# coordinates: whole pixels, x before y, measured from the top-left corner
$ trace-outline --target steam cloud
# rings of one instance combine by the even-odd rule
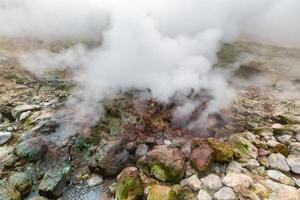
[[[300,46],[299,36],[300,32],[300,0],[154,0],[150,1],[132,0],[0,0],[0,36],[37,38],[43,40],[73,40],[78,42],[76,46],[55,53],[44,50],[26,54],[21,57],[21,61],[26,68],[39,75],[50,69],[74,68],[74,79],[78,86],[77,93],[69,101],[68,105],[74,107],[77,112],[76,117],[79,121],[88,115],[95,119],[102,113],[98,102],[110,96],[119,91],[125,91],[129,89],[150,89],[152,96],[162,102],[168,102],[174,95],[179,93],[185,96],[193,89],[197,91],[204,89],[208,91],[213,98],[210,102],[206,111],[206,115],[216,111],[230,102],[233,92],[222,73],[213,70],[212,66],[217,63],[216,53],[222,42],[232,42],[242,34],[250,34],[269,39],[271,43],[296,47]],[[199,103],[184,97],[176,112],[188,116]],[[101,45],[95,48],[88,48],[81,41],[101,41]]]

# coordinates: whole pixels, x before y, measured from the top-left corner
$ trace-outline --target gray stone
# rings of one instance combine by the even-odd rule
[[[290,146],[290,151],[289,155],[300,155],[300,143],[296,142],[295,143],[291,143]]]
[[[144,155],[148,152],[149,147],[145,144],[139,144],[137,147],[136,152],[135,150],[135,155],[138,157],[140,157]]]
[[[253,183],[253,181],[251,177],[245,174],[229,173],[222,179],[223,184],[229,187],[233,187],[240,186],[249,187],[249,185]]]
[[[290,169],[287,163],[287,161],[285,157],[281,154],[279,153],[275,153],[277,154],[270,154],[268,158],[269,162],[270,168],[275,169],[282,171],[288,172]]]
[[[226,171],[228,174],[229,172],[236,173],[240,173],[244,170],[240,163],[239,163],[236,161],[231,161],[228,165]]]
[[[244,163],[241,163],[242,166],[247,168],[250,169],[256,168],[260,166],[259,162],[255,159],[248,159],[250,160],[246,160],[248,161]]]
[[[207,189],[211,190],[216,191],[222,187],[222,183],[220,178],[218,178],[220,177],[214,174],[211,174],[201,179],[201,181],[204,187]]]
[[[267,145],[270,147],[274,148],[275,146],[279,144],[280,143],[274,140],[269,140],[268,142],[267,140]]]
[[[63,167],[59,167],[52,169],[48,170],[45,174],[39,186],[39,194],[43,196],[45,196],[49,198],[56,198],[62,195],[63,192],[65,188],[66,183],[69,179],[70,178],[70,174],[71,166],[65,166]]]
[[[197,196],[197,200],[212,200],[212,197],[204,190],[200,190]]]
[[[15,107],[11,110],[11,113],[15,120],[16,119],[21,115],[21,113],[32,110],[37,110],[41,108],[41,106],[35,105],[19,105]]]
[[[197,176],[198,175],[194,175],[192,176],[182,180],[180,183],[180,184],[182,187],[186,186],[190,188],[194,191],[199,191],[201,188],[201,182]]]
[[[274,180],[278,181],[283,184],[288,185],[294,186],[294,182],[293,179],[292,179],[279,171],[275,170],[268,170],[267,173],[268,177],[269,177]]]
[[[126,149],[125,144],[117,141],[115,142],[109,142],[111,143],[104,142],[100,145],[96,152],[89,161],[89,166],[94,167],[98,167],[103,171],[105,175],[114,175],[121,171],[124,168],[128,161],[129,155],[128,151]]]
[[[288,145],[290,142],[292,138],[292,136],[290,135],[286,135],[288,134],[277,137],[278,141],[284,144]]]
[[[233,190],[231,189],[233,188],[227,187],[222,187],[221,189],[214,194],[214,199],[219,200],[233,200],[237,199]]]
[[[291,169],[294,173],[300,174],[300,156],[298,155],[289,155],[287,159],[287,162]]]
[[[88,179],[87,183],[88,182],[89,187],[92,187],[102,184],[103,180],[104,179],[100,176],[96,174],[94,174]]]
[[[25,112],[24,112],[20,114],[19,121],[21,121],[29,117],[31,112],[30,110]]]
[[[6,143],[12,136],[13,135],[9,132],[0,132],[0,145],[2,145]]]

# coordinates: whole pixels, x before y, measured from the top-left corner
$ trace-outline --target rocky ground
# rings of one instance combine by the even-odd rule
[[[103,103],[107,114],[84,135],[80,134],[59,140],[56,131],[62,124],[57,114],[64,109],[64,105],[73,88],[69,73],[60,70],[50,73],[40,80],[24,69],[18,61],[18,54],[38,46],[53,49],[65,47],[61,44],[50,44],[34,41],[24,41],[0,39],[0,200],[19,200],[23,199],[38,200],[56,199],[67,200],[96,200],[101,199],[136,200],[140,199],[155,200],[200,200],[267,199],[300,200],[300,134],[300,81],[299,77],[300,51],[295,49],[288,49],[246,42],[239,42],[232,45],[224,45],[219,53],[220,62],[216,68],[227,69],[228,76],[232,76],[230,84],[238,90],[231,106],[222,110],[217,114],[209,116],[206,134],[214,137],[200,137],[197,131],[189,132],[172,124],[171,115],[174,105],[162,105],[154,100],[140,100],[133,92],[121,95]]]

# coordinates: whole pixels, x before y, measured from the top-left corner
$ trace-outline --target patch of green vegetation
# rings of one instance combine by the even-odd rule
[[[84,137],[80,136],[78,137],[77,138],[75,142],[75,149],[78,151],[82,151],[86,148],[88,148],[92,145],[88,143],[87,143],[86,139]]]
[[[219,61],[219,65],[224,66],[228,64],[233,63],[237,60],[236,59],[238,53],[236,49],[235,49],[233,44],[223,44],[218,53],[217,53]]]

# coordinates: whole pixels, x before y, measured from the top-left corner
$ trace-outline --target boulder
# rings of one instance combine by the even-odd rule
[[[223,179],[222,181],[226,186],[231,187],[241,186],[248,187],[253,183],[253,181],[251,177],[245,174],[232,173],[228,173]]]
[[[7,182],[2,180],[0,180],[0,199],[3,200],[21,200],[21,195],[19,191],[13,186]]]
[[[275,153],[271,154],[270,154],[268,158],[269,162],[270,168],[286,172],[290,171],[290,167],[289,167],[286,159],[282,154],[278,153],[274,154]]]
[[[174,188],[173,189],[176,193],[176,198],[174,199],[179,200],[194,200],[196,199],[196,195],[193,191],[193,190],[188,187],[179,187],[176,185],[172,187]]]
[[[87,182],[89,187],[93,187],[99,185],[103,182],[103,178],[100,176],[96,174],[92,174],[90,178],[89,178]]]
[[[233,200],[237,199],[233,190],[229,187],[223,187],[217,191],[214,195],[214,199],[219,200]]]
[[[118,173],[125,167],[128,162],[129,157],[129,153],[126,149],[126,145],[118,141],[113,141],[115,142],[102,142],[102,143],[97,150],[97,152],[93,155],[91,160],[89,164],[89,166],[96,168],[100,168],[101,172],[102,170],[105,175],[114,175]]]
[[[226,162],[230,162],[230,161],[232,158],[234,153],[232,145],[226,142],[224,142],[214,138],[209,138],[208,140],[210,147],[214,150],[215,160],[222,163]]]
[[[47,149],[45,142],[40,138],[33,138],[24,141],[18,144],[15,150],[16,155],[20,157],[20,158],[24,158],[30,161],[36,161],[42,158],[42,157],[46,151],[46,147]]]
[[[204,190],[200,190],[197,196],[197,200],[212,200],[212,198],[209,193],[208,193]]]
[[[281,143],[278,143],[274,148],[276,153],[280,153],[285,156],[288,156],[289,152],[289,148],[285,145]]]
[[[204,187],[207,189],[214,191],[216,191],[222,187],[222,183],[220,178],[218,178],[220,177],[214,174],[211,174],[203,178],[201,178],[201,181]]]
[[[137,146],[137,150],[136,148],[135,154],[138,158],[144,155],[148,152],[149,147],[145,144],[140,144]]]
[[[300,155],[300,143],[296,142],[295,143],[291,143],[290,146],[290,151],[289,155]]]
[[[150,187],[149,193],[147,197],[147,200],[175,200],[176,198],[176,193],[171,187],[163,185],[154,185]]]
[[[170,147],[166,145],[157,145],[153,150],[148,152],[145,156],[140,158],[138,161],[138,165],[141,170],[145,173],[152,176],[161,181],[172,182],[181,182],[179,181],[183,178],[185,171],[185,162],[184,157],[182,153],[178,148],[174,147]]]
[[[238,135],[233,135],[230,140],[233,144],[234,148],[234,155],[238,158],[248,158],[248,159],[252,158],[256,159],[258,155],[258,149],[248,140]]]
[[[269,199],[270,200],[299,200],[300,198],[299,190],[298,192],[296,189],[297,188],[290,188],[284,187],[270,194]]]
[[[289,177],[279,171],[275,170],[268,170],[267,173],[268,177],[274,180],[278,181],[283,184],[294,186],[295,184],[292,178]]]
[[[213,150],[205,140],[201,139],[194,139],[192,143],[192,150],[190,162],[191,166],[197,171],[200,176],[202,174],[209,169],[214,159],[213,152],[214,154]]]
[[[30,192],[32,186],[32,182],[31,179],[27,173],[21,172],[17,172],[10,176],[9,180],[8,180],[10,184],[16,188],[22,195],[24,195]]]
[[[52,169],[48,170],[45,174],[39,186],[39,194],[43,196],[45,196],[49,198],[56,198],[61,196],[65,188],[66,183],[69,181],[70,175],[71,166],[67,165],[63,167],[59,167]]]
[[[197,176],[198,175],[193,175],[189,177],[185,179],[184,179],[180,182],[180,186],[182,187],[186,186],[190,188],[194,191],[199,191],[201,188],[201,182]]]
[[[32,110],[37,110],[41,108],[41,106],[35,105],[19,105],[15,107],[11,110],[11,113],[15,120],[16,119],[21,115],[21,113]]]
[[[294,173],[300,174],[300,155],[289,155],[287,159],[287,162],[291,169]]]
[[[117,200],[137,200],[143,198],[144,192],[144,188],[143,183],[140,176],[137,168],[133,167],[128,167],[123,170],[118,176],[118,184],[117,188],[116,195]]]

